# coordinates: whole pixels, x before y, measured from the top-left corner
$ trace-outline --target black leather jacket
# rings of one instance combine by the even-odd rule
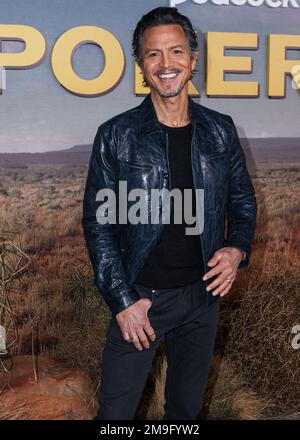
[[[143,188],[150,192],[151,188],[168,188],[169,181],[168,146],[168,137],[160,126],[150,94],[144,98],[141,104],[111,118],[99,126],[94,141],[85,188],[82,223],[84,235],[93,269],[96,284],[109,308],[114,316],[141,298],[132,286],[147,257],[160,238],[164,223],[152,224],[150,220],[145,224],[98,224],[96,217],[96,211],[100,204],[96,199],[98,189],[109,188],[117,191],[119,180],[127,180],[128,190],[135,188]],[[240,262],[239,269],[248,265],[255,228],[257,207],[255,193],[245,162],[245,158],[234,123],[231,117],[194,102],[189,95],[188,100],[189,115],[192,125],[192,169],[195,188],[204,188],[204,230],[199,236],[205,263],[205,272],[211,269],[207,263],[216,250],[224,246],[238,247],[246,252],[246,258]],[[218,297],[208,293],[210,302],[214,302]],[[205,283],[211,283],[212,278]]]

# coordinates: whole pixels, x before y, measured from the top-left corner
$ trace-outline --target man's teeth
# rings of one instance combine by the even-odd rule
[[[170,74],[165,74],[157,75],[161,78],[164,79],[173,78],[177,76],[177,75],[176,73],[172,73]]]

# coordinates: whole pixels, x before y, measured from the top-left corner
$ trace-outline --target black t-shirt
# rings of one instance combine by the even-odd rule
[[[188,235],[184,232],[186,227],[193,227],[195,225],[186,224],[182,214],[183,220],[181,224],[174,224],[174,212],[172,203],[170,220],[170,224],[165,224],[159,242],[150,253],[146,261],[135,282],[135,283],[154,288],[165,288],[178,287],[190,284],[201,278],[204,273],[200,238],[199,234],[193,235]],[[182,127],[170,127],[161,123],[161,126],[168,131],[169,141],[168,155],[169,159],[170,175],[170,189],[179,188],[182,192],[182,204],[184,198],[183,193],[183,189],[192,189],[192,215],[195,216],[196,212],[196,201],[192,175],[191,158],[191,123]]]

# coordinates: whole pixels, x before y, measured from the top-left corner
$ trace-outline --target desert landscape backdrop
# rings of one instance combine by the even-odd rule
[[[208,419],[245,419],[300,418],[300,351],[292,347],[293,327],[300,324],[299,255],[300,138],[295,138],[241,139],[247,157],[247,161],[256,191],[258,204],[258,219],[250,266],[240,271],[229,294],[221,300],[221,315],[214,356],[202,417]],[[14,324],[7,318],[7,342],[16,340],[11,347],[12,355],[30,355],[38,365],[39,356],[65,361],[73,368],[79,369],[90,378],[94,392],[98,390],[101,367],[101,356],[110,317],[110,312],[95,286],[81,227],[82,201],[91,145],[79,145],[59,152],[33,153],[0,153],[0,241],[12,242],[30,258],[28,266],[13,279],[8,293]],[[161,343],[153,364],[136,417],[144,419],[159,419],[163,413],[163,391],[166,366],[163,343]],[[37,414],[29,414],[24,406],[13,413],[0,405],[0,418],[39,418]],[[1,356],[0,375],[1,389],[8,389],[9,375],[3,368],[9,360]],[[82,414],[72,411],[67,418],[82,418]]]

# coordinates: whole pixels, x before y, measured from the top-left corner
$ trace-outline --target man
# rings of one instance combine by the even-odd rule
[[[236,129],[231,117],[195,103],[188,95],[188,81],[193,77],[198,53],[196,34],[189,19],[178,12],[177,8],[160,7],[143,16],[137,25],[133,38],[133,53],[151,93],[137,106],[110,119],[99,126],[94,142],[85,190],[82,224],[96,283],[112,313],[102,357],[102,378],[98,397],[100,406],[96,419],[132,419],[140,399],[153,358],[160,341],[164,343],[168,363],[165,391],[164,419],[196,419],[200,412],[212,357],[218,321],[219,298],[228,293],[237,274],[237,269],[248,265],[256,219],[256,198]],[[185,233],[190,221],[175,222],[176,213],[182,206],[172,204],[170,222],[152,220],[166,210],[149,203],[148,197],[153,190],[190,190],[193,194],[187,201],[192,205],[194,218],[203,214],[203,228],[198,227],[198,234]],[[102,191],[106,190],[106,212],[111,220],[118,210],[118,218],[133,206],[128,192],[141,188],[145,193],[147,222],[125,221],[103,221]],[[115,206],[109,197],[113,194],[124,204]],[[120,182],[126,182],[126,191],[119,186]],[[203,199],[195,193],[202,190],[204,194]]]

